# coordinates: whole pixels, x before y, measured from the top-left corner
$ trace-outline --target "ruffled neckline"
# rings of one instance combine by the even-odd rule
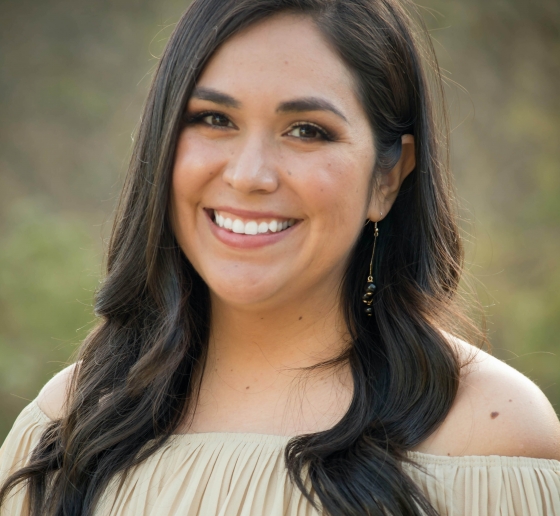
[[[560,461],[550,459],[514,456],[492,455],[484,456],[480,455],[452,456],[435,455],[417,451],[407,451],[405,455],[414,462],[422,465],[437,464],[441,465],[474,466],[502,466],[507,465],[521,467],[526,466],[550,469],[560,472]],[[298,436],[291,436],[245,432],[202,432],[198,433],[188,433],[172,434],[169,441],[176,446],[186,444],[201,445],[205,443],[221,444],[228,443],[250,443],[274,448],[278,450],[284,448],[290,440]],[[52,421],[41,409],[35,399],[28,409],[34,412],[36,417],[48,422]]]

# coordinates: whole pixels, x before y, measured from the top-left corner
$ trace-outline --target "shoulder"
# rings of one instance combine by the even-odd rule
[[[40,409],[52,420],[57,419],[61,417],[64,409],[73,375],[77,365],[76,363],[67,367],[55,375],[41,390],[37,398],[37,403]]]
[[[485,352],[463,341],[452,339],[457,348],[459,356],[465,365],[462,369],[460,384],[457,396],[450,412],[440,427],[415,450],[436,455],[462,456],[469,455],[487,455],[520,456],[560,460],[560,422],[549,401],[536,384],[515,369]]]

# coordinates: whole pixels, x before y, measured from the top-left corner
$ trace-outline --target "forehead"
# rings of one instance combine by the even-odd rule
[[[217,88],[239,98],[243,96],[253,99],[264,96],[277,96],[281,100],[297,97],[322,95],[332,99],[336,98],[341,106],[350,109],[359,109],[353,76],[343,61],[328,43],[310,18],[304,15],[280,14],[256,24],[230,38],[214,53],[197,81],[198,85]]]

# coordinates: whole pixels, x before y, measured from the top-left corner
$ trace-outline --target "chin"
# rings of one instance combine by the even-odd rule
[[[279,289],[278,284],[273,285],[270,279],[274,275],[270,274],[267,278],[263,278],[263,282],[254,279],[241,281],[237,280],[229,281],[223,278],[208,283],[212,298],[221,303],[232,306],[243,307],[263,307],[263,305],[270,304],[271,300],[275,298]]]
[[[225,292],[219,292],[211,291],[211,296],[217,300],[220,304],[237,308],[252,309],[258,310],[259,309],[265,309],[265,305],[270,304],[272,297],[269,293],[254,291],[238,291],[237,293]]]

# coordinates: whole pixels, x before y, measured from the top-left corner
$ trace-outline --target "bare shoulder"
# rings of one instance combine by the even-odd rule
[[[459,339],[453,339],[462,360],[468,364],[463,367],[458,394],[451,410],[443,424],[415,450],[427,453],[452,456],[481,455],[519,456],[560,460],[560,422],[551,404],[542,391],[528,378],[507,364]]]
[[[60,418],[62,414],[68,395],[71,379],[77,364],[72,364],[55,375],[41,390],[37,398],[37,402],[41,410],[52,420]]]

